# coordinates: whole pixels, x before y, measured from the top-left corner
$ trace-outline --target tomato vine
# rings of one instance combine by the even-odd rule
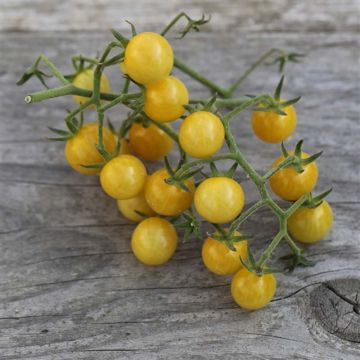
[[[231,160],[234,164],[224,176],[233,178],[237,167],[242,168],[256,186],[260,196],[260,200],[235,217],[227,229],[213,223],[217,233],[214,238],[224,243],[233,251],[235,243],[244,239],[237,231],[250,216],[261,208],[269,207],[279,220],[279,231],[256,261],[249,249],[249,258],[242,263],[250,271],[262,276],[276,270],[269,268],[268,262],[274,250],[282,240],[286,241],[292,251],[293,255],[289,257],[291,269],[298,265],[308,266],[312,264],[304,257],[303,250],[297,246],[288,230],[288,219],[302,206],[317,207],[329,192],[313,197],[310,192],[306,192],[290,205],[287,209],[283,209],[272,197],[266,183],[278,172],[291,168],[300,174],[306,166],[315,161],[322,153],[318,153],[303,159],[301,149],[303,142],[299,141],[294,152],[288,152],[282,142],[281,147],[284,158],[263,175],[258,172],[242,153],[231,130],[231,121],[245,110],[268,112],[282,116],[286,115],[285,109],[296,103],[300,98],[285,101],[280,98],[281,89],[284,81],[282,77],[273,95],[263,94],[235,98],[234,93],[255,69],[269,60],[279,65],[279,71],[283,72],[285,64],[289,62],[297,62],[304,55],[297,53],[288,53],[280,49],[272,48],[265,52],[228,87],[220,86],[190,67],[175,56],[173,65],[182,72],[199,82],[212,92],[212,97],[204,99],[190,99],[189,104],[184,106],[189,114],[198,111],[207,111],[219,116],[224,130],[224,137],[229,151],[190,161],[180,143],[178,133],[162,121],[158,121],[146,114],[144,107],[147,86],[135,81],[125,73],[123,87],[120,93],[101,92],[101,81],[105,68],[115,65],[120,65],[124,62],[125,52],[130,40],[118,31],[112,30],[115,40],[110,42],[98,58],[77,55],[72,58],[75,73],[68,75],[62,74],[55,64],[42,54],[26,71],[17,83],[21,85],[33,77],[38,78],[47,89],[29,94],[25,98],[25,103],[34,103],[49,99],[67,95],[73,95],[89,98],[65,116],[65,122],[70,131],[50,128],[56,133],[63,136],[62,140],[66,140],[77,133],[82,126],[84,110],[95,106],[98,120],[98,138],[97,149],[104,160],[104,163],[87,165],[97,170],[119,155],[121,140],[125,138],[134,123],[139,122],[144,126],[155,125],[170,137],[178,145],[180,157],[179,164],[174,168],[165,157],[165,166],[168,176],[165,183],[177,186],[185,191],[189,191],[186,182],[194,176],[199,180],[208,177],[203,171],[204,166],[209,166],[212,176],[220,176],[215,163],[224,160]],[[120,104],[126,106],[130,111],[128,118],[124,120],[117,134],[118,141],[116,151],[109,153],[104,145],[104,119],[106,111]],[[194,235],[200,235],[200,223],[191,209],[169,219],[172,223],[185,231],[185,238]],[[179,13],[160,34],[164,37],[181,19],[185,19],[187,25],[179,32],[182,39],[191,29],[196,31],[211,19],[204,16],[199,19],[193,19],[185,13]],[[85,69],[93,69],[93,89],[89,90],[73,84],[73,79]],[[43,63],[60,82],[61,86],[53,88],[47,88],[46,79],[50,76],[38,68]],[[135,26],[130,23],[133,37],[137,35]],[[138,90],[129,93],[131,83]],[[229,110],[223,115],[218,112],[221,108]],[[81,115],[81,123],[76,120],[76,115]],[[182,120],[188,115],[181,115]],[[113,132],[115,128],[110,124]],[[142,197],[139,201],[145,201]]]

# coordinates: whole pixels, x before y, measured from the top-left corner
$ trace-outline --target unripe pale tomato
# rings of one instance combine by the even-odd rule
[[[279,143],[283,141],[289,137],[294,131],[296,127],[297,119],[295,108],[291,105],[282,109],[287,115],[281,115],[274,112],[268,112],[254,111],[252,114],[252,127],[254,132],[258,138],[266,142],[271,143]]]
[[[88,90],[93,90],[94,73],[94,69],[87,69],[77,74],[73,82],[74,85],[80,88]],[[109,93],[112,91],[111,90],[108,77],[103,73],[101,77],[100,86],[100,91],[105,93]],[[89,100],[89,98],[76,95],[74,95],[74,100],[79,103],[84,103]]]
[[[149,127],[144,127],[142,124],[134,123],[131,128],[129,132],[129,136],[130,146],[133,151],[138,155],[144,159],[154,161],[162,159],[165,156],[169,154],[174,144],[174,142],[165,132],[155,125],[151,123]]]
[[[142,32],[131,38],[125,49],[124,64],[126,73],[134,80],[138,83],[143,84],[148,84],[159,80],[169,75],[173,67],[174,59],[172,47],[164,37],[159,34],[151,32]]]
[[[233,251],[228,248],[225,243],[217,240],[209,236],[204,242],[202,248],[202,259],[204,263],[208,270],[218,275],[229,275],[239,270],[242,266],[240,258],[243,260],[247,260],[248,252],[247,241],[245,240],[240,241],[234,244],[236,251]],[[236,231],[236,235],[240,236],[240,232]]]
[[[188,104],[189,98],[187,89],[183,82],[173,76],[168,76],[164,78],[148,85],[145,92],[144,110],[147,116],[156,121],[163,122],[170,122],[179,118],[185,111],[184,105]]]
[[[221,147],[224,141],[225,134],[224,127],[219,117],[212,113],[207,111],[200,111],[190,114],[182,123],[179,132],[179,139],[181,146],[185,152],[191,156],[198,158],[204,158],[209,157],[216,153]]]
[[[165,181],[169,176],[165,168],[158,170],[149,177],[146,183],[145,190],[145,197],[148,203],[153,210],[160,215],[171,216],[177,215],[183,212],[190,207],[193,199],[193,195],[195,187],[192,179],[188,179],[184,182],[190,191],[188,192],[174,185],[168,185]]]
[[[234,180],[227,177],[212,177],[204,180],[197,188],[195,192],[194,199],[195,208],[200,215],[202,217],[209,222],[218,224],[225,223],[232,221],[235,217],[239,215],[244,206],[245,197],[241,185]]]
[[[135,222],[141,222],[145,218],[136,212],[136,211],[140,212],[150,217],[156,215],[154,211],[150,207],[146,201],[143,191],[140,194],[132,198],[125,200],[117,200],[117,205],[119,210],[125,218]]]
[[[284,200],[289,200],[294,201],[300,198],[304,194],[312,191],[315,186],[317,182],[318,174],[317,166],[315,162],[313,162],[303,167],[304,169],[303,173],[298,173],[295,169],[291,167],[282,169],[276,172],[269,180],[270,186],[274,193]],[[278,164],[284,160],[284,156],[282,154],[272,165],[272,167],[276,167]],[[310,156],[302,151],[301,158],[304,159]],[[291,154],[294,152],[288,152]]]
[[[272,299],[276,291],[277,282],[276,277],[272,274],[267,274],[260,276],[252,272],[250,272],[245,268],[241,268],[234,276],[231,283],[231,293],[234,300],[240,307],[249,310],[256,310],[265,307]]]
[[[333,221],[333,213],[331,207],[324,199],[321,204],[315,208],[310,208],[302,207],[296,210],[288,219],[288,229],[291,235],[298,241],[305,243],[314,243],[324,238],[331,229]]]
[[[83,167],[82,165],[91,165],[103,162],[104,160],[96,148],[96,144],[98,143],[98,123],[89,123],[82,126],[82,128],[70,139],[66,142],[65,149],[65,156],[67,161],[73,169],[82,174],[96,174],[100,172],[100,169],[92,169]],[[103,126],[103,140],[106,151],[111,152],[115,151],[116,142],[115,137],[109,129]]]
[[[143,189],[146,181],[147,175],[145,167],[139,159],[131,155],[119,155],[108,162],[101,171],[100,178],[101,186],[106,193],[113,198],[123,200],[132,198],[138,195]]]
[[[131,242],[132,251],[138,260],[147,265],[152,265],[154,266],[163,264],[169,260],[173,255],[177,246],[177,235],[174,226],[166,220],[158,217],[152,217],[144,220],[137,225],[132,235]]]

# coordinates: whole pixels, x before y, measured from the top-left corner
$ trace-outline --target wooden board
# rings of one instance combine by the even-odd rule
[[[3,0],[0,4],[0,196],[0,359],[261,359],[359,359],[359,317],[351,306],[319,285],[337,279],[360,279],[359,175],[359,135],[360,88],[357,1],[343,1],[338,4],[328,1],[225,1],[221,3],[212,1],[138,1],[131,8],[123,1],[100,1],[94,8],[79,0],[70,2]],[[293,274],[279,275],[279,286],[276,297],[269,307],[257,312],[244,312],[234,304],[229,293],[230,278],[215,277],[203,268],[200,255],[201,241],[192,241],[181,245],[173,260],[161,268],[148,268],[138,263],[130,252],[129,239],[133,226],[119,216],[115,204],[101,192],[96,178],[78,175],[68,168],[63,157],[63,144],[46,142],[46,125],[61,126],[65,108],[73,106],[71,99],[64,98],[33,105],[23,104],[24,94],[40,88],[34,81],[19,89],[13,84],[26,67],[43,51],[65,72],[70,70],[69,56],[79,52],[93,54],[112,38],[105,28],[111,26],[126,29],[122,19],[132,19],[140,28],[157,30],[181,7],[198,14],[204,11],[213,13],[213,22],[201,32],[173,42],[176,55],[221,84],[229,84],[234,77],[270,46],[308,53],[302,64],[288,66],[284,93],[287,97],[300,95],[304,98],[298,106],[299,126],[290,144],[304,137],[307,151],[325,150],[319,162],[320,174],[318,191],[334,186],[330,199],[335,213],[334,229],[326,240],[308,249],[309,258],[318,262],[314,268],[299,269]],[[277,145],[265,146],[252,135],[248,113],[244,113],[233,124],[242,150],[259,171],[265,171],[280,151]],[[252,244],[256,252],[262,249],[276,231],[276,221],[269,211],[262,210],[250,219],[243,230],[256,236]],[[280,77],[273,67],[262,67],[244,84],[238,95],[272,90]],[[360,291],[359,281],[334,282],[352,301]],[[192,98],[206,96],[207,92],[197,83],[177,73],[188,84]],[[248,205],[257,200],[257,193],[249,180],[243,180]],[[110,71],[114,92],[120,89],[121,81],[117,68]],[[111,117],[117,124],[126,114],[126,109],[115,109]],[[340,310],[338,327],[326,326],[326,320],[334,318]],[[279,246],[278,254],[287,253],[286,246]],[[83,31],[88,23],[92,32]]]

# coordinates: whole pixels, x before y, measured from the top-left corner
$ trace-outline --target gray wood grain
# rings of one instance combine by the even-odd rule
[[[0,127],[0,359],[240,359],[357,359],[360,355],[360,343],[343,340],[322,327],[311,307],[311,294],[322,282],[336,279],[360,277],[359,174],[359,123],[360,101],[359,46],[357,1],[344,1],[338,4],[330,1],[227,1],[219,2],[137,1],[131,8],[122,1],[100,1],[92,8],[83,1],[48,1],[2,0],[0,7]],[[112,26],[125,29],[122,19],[130,19],[145,29],[157,29],[181,8],[198,13],[212,11],[214,20],[201,34],[191,34],[185,40],[173,42],[177,55],[221,84],[227,84],[268,47],[273,46],[308,53],[303,63],[288,67],[284,92],[286,96],[303,95],[302,102],[298,105],[299,125],[291,144],[304,137],[307,151],[325,150],[320,162],[319,192],[333,184],[334,190],[330,197],[335,213],[334,229],[327,239],[308,249],[309,258],[318,262],[316,267],[296,270],[292,275],[279,275],[279,286],[276,297],[269,307],[257,312],[244,312],[234,304],[229,293],[230,278],[215,277],[205,270],[201,262],[199,240],[180,245],[173,260],[161,268],[148,268],[138,263],[131,254],[129,239],[133,226],[119,216],[114,202],[103,194],[96,178],[78,175],[70,170],[63,159],[63,145],[46,142],[46,125],[60,126],[65,108],[73,106],[71,99],[58,99],[30,106],[23,103],[24,93],[39,89],[35,81],[19,89],[14,84],[17,78],[40,52],[47,53],[65,72],[70,70],[69,57],[78,52],[93,54],[111,38],[108,32],[97,31]],[[236,120],[233,127],[243,151],[259,171],[265,171],[279,151],[278,146],[263,146],[252,134],[247,112]],[[257,236],[252,245],[256,252],[263,248],[276,231],[276,221],[269,211],[262,210],[250,219],[243,231]],[[273,68],[263,67],[245,83],[239,94],[271,91],[280,77]],[[192,97],[206,96],[206,92],[195,82],[180,75],[187,82]],[[244,181],[248,206],[257,199],[256,192],[250,181]],[[110,72],[113,90],[120,90],[121,81],[117,68]],[[117,124],[126,114],[125,109],[115,109],[111,117]],[[83,30],[87,23],[96,32],[68,31]],[[277,255],[287,253],[286,245],[280,245]],[[63,32],[46,32],[42,30],[59,30]]]
[[[338,2],[331,0],[304,1],[282,0],[203,0],[199,1],[189,0],[173,0],[169,1],[153,0],[130,1],[124,0],[101,0],[95,1],[90,4],[84,0],[67,0],[63,1],[49,0],[1,0],[0,5],[0,29],[11,31],[46,31],[51,30],[62,31],[87,29],[92,30],[107,29],[112,26],[121,29],[128,29],[128,25],[123,20],[130,20],[139,25],[139,30],[158,29],[168,23],[169,19],[181,11],[186,11],[195,16],[200,16],[204,13],[212,15],[212,23],[206,28],[211,31],[232,31],[236,28],[248,31],[283,31],[287,32],[338,31],[355,31],[359,29],[359,2],[355,0],[345,0]]]

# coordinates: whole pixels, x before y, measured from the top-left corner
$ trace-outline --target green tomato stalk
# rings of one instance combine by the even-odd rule
[[[182,187],[185,179],[196,174],[200,174],[202,166],[208,164],[215,171],[215,163],[222,160],[232,160],[236,164],[229,173],[233,176],[237,166],[241,167],[257,187],[260,196],[260,200],[244,211],[231,223],[227,232],[221,229],[221,235],[227,245],[231,248],[237,239],[235,232],[250,216],[262,207],[269,207],[277,217],[280,225],[278,232],[256,261],[250,253],[250,262],[245,264],[247,268],[260,274],[271,272],[267,263],[273,252],[280,242],[285,239],[293,253],[292,260],[295,265],[309,265],[308,261],[302,256],[302,251],[291,238],[287,230],[287,220],[292,213],[305,203],[311,200],[311,194],[305,194],[287,209],[282,209],[272,198],[267,188],[267,180],[282,168],[293,166],[302,166],[297,154],[286,156],[283,162],[270,170],[264,175],[260,175],[246,159],[240,150],[232,133],[230,125],[233,118],[243,111],[261,106],[262,111],[273,111],[283,114],[281,105],[278,100],[279,94],[274,97],[267,94],[261,94],[256,96],[234,98],[233,94],[250,74],[267,60],[276,55],[272,62],[279,64],[279,69],[282,73],[286,62],[297,62],[301,54],[287,53],[282,50],[274,48],[270,49],[260,56],[250,67],[245,70],[233,84],[225,88],[218,85],[187,65],[179,59],[175,58],[174,66],[203,85],[218,96],[209,100],[205,99],[190,100],[190,104],[196,108],[207,108],[216,109],[225,108],[230,110],[222,119],[225,131],[225,139],[228,146],[228,152],[200,160],[188,161],[185,153],[181,148],[177,133],[166,125],[149,118],[143,111],[144,101],[144,87],[136,83],[126,76],[121,93],[102,93],[100,89],[101,77],[105,68],[115,65],[119,65],[124,59],[124,51],[129,40],[116,30],[111,30],[116,40],[108,44],[98,59],[85,56],[75,56],[72,60],[75,70],[75,74],[63,75],[55,65],[44,55],[40,55],[34,64],[27,69],[17,84],[21,85],[35,75],[47,89],[29,94],[25,98],[25,103],[34,103],[48,99],[68,95],[77,95],[90,98],[66,116],[65,122],[74,134],[78,129],[78,123],[74,121],[75,116],[84,112],[89,106],[95,106],[98,115],[99,131],[99,142],[96,147],[106,163],[118,153],[110,154],[106,152],[103,142],[103,124],[106,111],[115,106],[122,104],[132,110],[129,118],[124,121],[118,133],[119,140],[125,136],[131,125],[139,116],[162,129],[177,143],[181,157],[179,164],[175,171],[171,171],[170,182]],[[199,31],[199,27],[207,23],[210,19],[203,18],[196,20],[191,18],[185,13],[179,13],[165,28],[161,33],[164,37],[180,19],[188,21],[179,36],[183,37],[191,30]],[[192,234],[200,235],[199,222],[190,209],[181,216],[171,219],[175,224],[181,218],[180,228],[184,229],[186,238]],[[94,77],[93,90],[84,89],[73,85],[71,80],[85,68],[94,68]],[[38,69],[41,63],[45,64],[51,72],[60,82],[61,86],[51,89],[47,88],[45,78],[51,76]],[[51,129],[58,134],[63,135],[63,141],[68,135],[63,130]],[[132,82],[139,90],[129,94],[129,87]],[[131,23],[132,35],[136,35],[136,29]],[[283,78],[278,87],[281,91]],[[109,56],[116,49],[116,54]]]

